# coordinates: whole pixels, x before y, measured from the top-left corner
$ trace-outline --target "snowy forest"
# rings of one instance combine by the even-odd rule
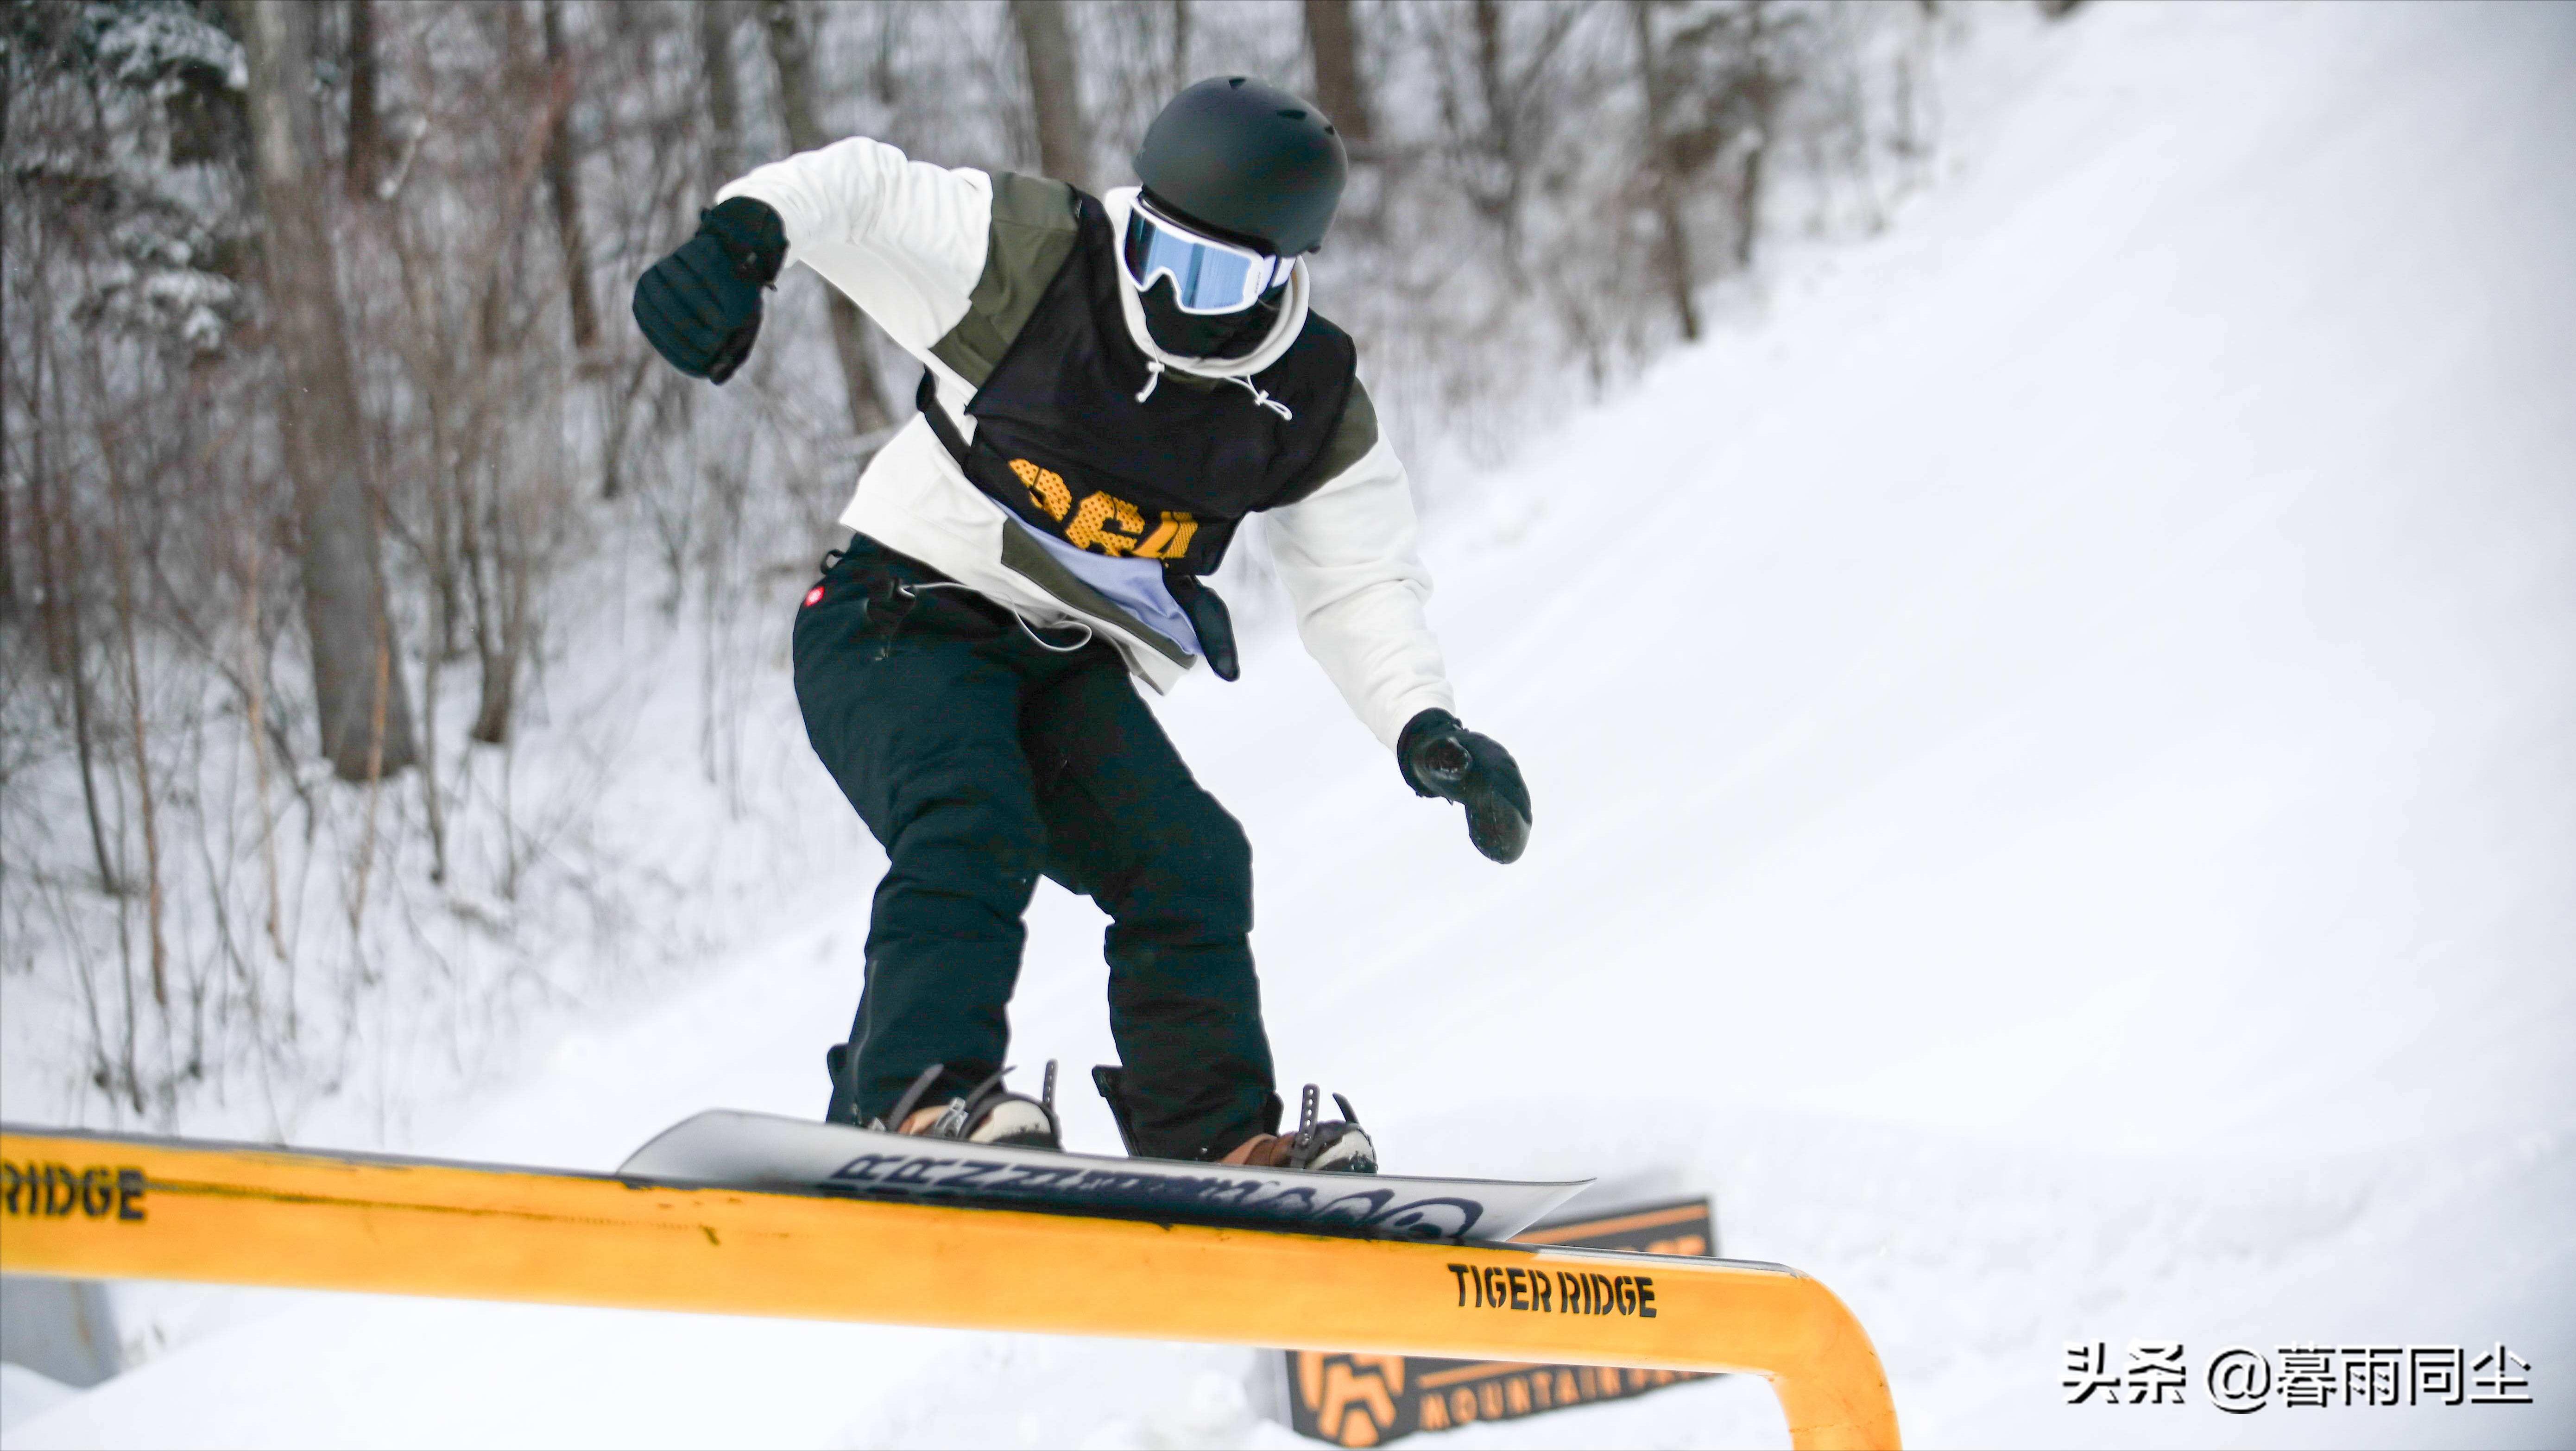
[[[1037,171],[1096,189],[1128,181],[1128,149],[1162,99],[1199,76],[1246,71],[1311,94],[1349,138],[1357,179],[1317,274],[1432,508],[1567,396],[1599,396],[1669,344],[1698,337],[1771,232],[1867,234],[1923,175],[1938,134],[1939,7],[1724,1],[815,4],[808,0],[228,3],[217,0],[13,0],[6,12],[6,488],[0,492],[2,974],[11,1012],[64,1028],[11,1046],[10,1082],[67,1118],[172,1125],[202,1103],[219,1121],[273,1134],[401,1043],[451,1073],[530,1004],[581,1000],[606,973],[631,982],[703,936],[683,902],[765,889],[758,828],[692,857],[668,825],[762,817],[742,747],[752,680],[858,466],[911,410],[910,362],[811,274],[792,275],[753,369],[720,393],[662,366],[625,315],[634,277],[686,234],[719,185],[758,161],[862,133],[942,164]],[[637,731],[684,734],[687,783],[659,780],[663,827],[601,814]],[[669,685],[687,702],[637,725],[638,696]]]

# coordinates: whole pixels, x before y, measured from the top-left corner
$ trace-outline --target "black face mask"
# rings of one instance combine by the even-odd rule
[[[1284,302],[1287,283],[1274,287],[1252,306],[1235,313],[1193,315],[1177,307],[1174,284],[1168,276],[1160,276],[1139,297],[1150,337],[1163,350],[1184,358],[1231,359],[1250,355],[1266,341],[1275,326]]]

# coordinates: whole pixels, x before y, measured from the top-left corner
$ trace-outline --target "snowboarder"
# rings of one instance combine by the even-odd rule
[[[1022,956],[1024,911],[1042,872],[1106,910],[1111,1023],[1122,1066],[1095,1073],[1133,1155],[1372,1173],[1377,1151],[1350,1113],[1284,1134],[1251,954],[1250,846],[1236,821],[1198,785],[1127,676],[1165,692],[1198,663],[1234,680],[1236,647],[1224,605],[1206,584],[1245,517],[1257,512],[1305,645],[1418,794],[1463,803],[1473,844],[1496,862],[1519,857],[1531,822],[1529,796],[1510,754],[1460,723],[1423,607],[1428,592],[1407,480],[1356,377],[1352,339],[1309,307],[1309,264],[1334,215],[1348,169],[1340,137],[1311,103],[1239,75],[1191,85],[1157,115],[1133,160],[1142,184],[1093,197],[1052,179],[927,165],[859,137],[761,167],[722,189],[695,236],[639,279],[632,311],[651,344],[680,371],[721,385],[745,361],[780,268],[801,261],[849,296],[925,366],[912,418],[870,460],[840,521],[856,532],[806,593],[793,632],[794,683],[812,746],[885,850],[851,1039],[831,1049],[829,1120],[983,1142],[1060,1146],[1051,1087],[1036,1101],[1001,1088],[1008,1003]]]

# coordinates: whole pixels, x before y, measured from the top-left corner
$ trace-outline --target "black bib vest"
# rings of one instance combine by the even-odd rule
[[[1326,481],[1319,471],[1354,386],[1355,348],[1347,334],[1312,311],[1291,347],[1250,382],[1287,412],[1263,405],[1252,389],[1229,380],[1208,388],[1167,375],[1148,390],[1153,375],[1122,314],[1114,237],[1100,202],[1077,193],[1078,241],[1036,308],[966,408],[979,427],[967,445],[937,399],[926,372],[918,396],[922,410],[969,479],[1027,526],[1090,553],[1161,561],[1186,609],[1197,592],[1196,579],[1215,570],[1244,515],[1300,500]]]

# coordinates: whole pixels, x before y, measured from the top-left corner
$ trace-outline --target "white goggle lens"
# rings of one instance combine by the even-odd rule
[[[1195,314],[1223,314],[1247,309],[1290,271],[1292,259],[1268,257],[1234,245],[1196,236],[1148,213],[1140,203],[1132,213],[1121,258],[1130,280],[1142,292],[1164,277],[1173,279],[1176,303],[1182,311]]]

